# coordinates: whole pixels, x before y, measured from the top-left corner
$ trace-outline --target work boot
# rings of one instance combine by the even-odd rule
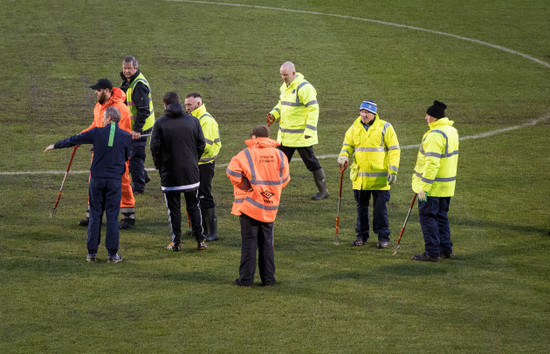
[[[88,216],[83,219],[78,222],[79,226],[87,227],[89,224],[89,218]]]
[[[119,229],[128,229],[132,228],[135,223],[135,213],[133,212],[124,212],[126,213],[122,213],[122,219],[120,220]]]
[[[214,241],[218,240],[217,227],[217,218],[215,214],[215,207],[211,207],[213,208],[204,209],[202,212],[204,223],[206,227],[207,232],[206,239],[208,241]]]
[[[321,168],[313,172],[313,175],[315,183],[318,189],[318,193],[317,193],[310,198],[313,200],[321,200],[329,197],[328,189],[327,189],[326,185],[326,181],[325,174],[323,168]]]

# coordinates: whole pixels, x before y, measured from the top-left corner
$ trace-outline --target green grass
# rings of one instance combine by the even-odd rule
[[[316,203],[308,199],[314,192],[314,181],[301,162],[291,162],[291,182],[283,192],[282,205],[275,226],[276,287],[243,289],[233,286],[240,259],[239,219],[231,214],[232,188],[221,165],[213,178],[221,239],[199,254],[190,238],[185,238],[183,253],[166,252],[162,247],[169,239],[169,225],[156,171],[145,195],[136,196],[137,227],[121,233],[122,264],[86,264],[85,229],[76,225],[86,209],[87,174],[70,174],[55,219],[48,218],[62,179],[62,174],[0,175],[0,352],[431,352],[548,352],[550,273],[548,255],[550,216],[547,199],[550,190],[549,119],[539,124],[480,139],[461,141],[457,193],[452,200],[450,217],[456,260],[432,264],[412,263],[410,256],[424,249],[415,207],[396,257],[392,249],[376,250],[373,242],[356,249],[348,245],[354,239],[355,207],[349,179],[345,178],[341,217],[341,246],[333,245],[339,171],[334,158],[320,160],[326,171],[331,198]],[[317,89],[321,110],[317,155],[338,154],[345,131],[356,116],[359,103],[369,97],[378,103],[381,117],[393,123],[402,146],[417,144],[426,128],[423,113],[435,98],[448,103],[448,113],[463,137],[522,124],[550,113],[550,69],[516,55],[442,35],[336,17],[253,8],[166,1],[134,1],[131,5],[101,0],[83,2],[55,1],[20,2],[9,0],[4,3],[0,29],[0,110],[3,125],[0,172],[65,170],[71,149],[41,153],[45,146],[89,126],[95,99],[88,86],[103,76],[118,84],[121,61],[127,54],[136,56],[152,87],[156,111],[160,113],[164,91],[199,92],[220,124],[223,146],[217,164],[222,165],[242,148],[252,126],[264,121],[266,112],[276,103],[280,78],[277,70],[282,62],[290,59]],[[243,0],[239,3],[367,18],[450,33],[503,46],[550,62],[550,38],[547,34],[550,7],[545,0],[463,1],[350,1],[343,3],[320,0],[298,2]],[[399,176],[389,206],[392,241],[396,241],[412,196],[410,180],[417,149],[403,150]],[[73,171],[88,169],[89,150],[82,146],[75,156]]]

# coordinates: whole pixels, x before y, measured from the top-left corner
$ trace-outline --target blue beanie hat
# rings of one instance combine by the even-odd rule
[[[370,100],[366,100],[362,102],[360,106],[360,111],[362,110],[366,110],[369,112],[373,114],[376,114],[377,112],[377,104],[374,102]]]

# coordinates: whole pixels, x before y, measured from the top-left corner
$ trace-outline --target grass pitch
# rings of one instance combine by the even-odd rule
[[[0,95],[3,132],[0,142],[0,352],[519,352],[546,352],[550,342],[548,236],[550,221],[547,199],[550,189],[549,127],[550,101],[550,38],[547,34],[550,5],[545,1],[352,1],[341,3],[319,0],[303,2],[241,0],[243,6],[189,1],[133,1],[131,5],[105,1],[70,2],[65,0],[26,2],[6,0],[0,25]],[[423,113],[435,98],[444,101],[462,137],[470,137],[538,120],[538,124],[461,142],[457,191],[451,203],[450,221],[457,260],[423,265],[410,261],[411,254],[422,252],[423,243],[415,207],[397,255],[392,257],[393,248],[377,251],[373,237],[367,246],[356,248],[347,245],[354,239],[355,205],[349,179],[345,179],[341,216],[341,246],[333,246],[338,176],[335,158],[322,159],[332,197],[315,203],[308,199],[315,192],[312,177],[300,161],[291,162],[292,181],[284,191],[275,230],[276,287],[242,289],[231,285],[238,273],[240,238],[238,219],[229,214],[233,191],[222,166],[243,147],[251,127],[261,122],[277,100],[280,63],[291,59],[317,90],[321,109],[317,155],[336,155],[361,101],[370,98],[378,103],[381,117],[393,124],[402,146],[418,144],[426,126]],[[221,239],[199,254],[190,238],[185,239],[183,253],[166,252],[162,247],[169,239],[169,226],[156,172],[145,195],[136,196],[137,227],[121,233],[122,264],[86,264],[85,229],[76,226],[86,208],[87,174],[70,174],[55,219],[48,218],[63,175],[43,172],[65,170],[71,149],[42,153],[44,146],[80,131],[91,122],[95,98],[88,86],[105,76],[117,84],[122,58],[134,54],[152,87],[155,110],[160,114],[165,91],[201,92],[208,110],[219,121],[223,144],[214,181]],[[389,206],[392,243],[397,238],[412,196],[410,181],[417,148],[403,148],[399,175]],[[77,151],[72,170],[87,170],[90,156],[84,146]],[[511,49],[515,53],[443,34],[438,31]]]

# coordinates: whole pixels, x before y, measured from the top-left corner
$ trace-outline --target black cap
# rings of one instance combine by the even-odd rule
[[[109,79],[103,78],[101,79],[98,80],[98,81],[95,85],[89,86],[91,89],[97,90],[108,89],[112,89],[113,87],[113,86]]]
[[[445,111],[447,107],[447,105],[442,102],[435,100],[433,105],[428,108],[426,112],[429,115],[433,117],[438,119],[442,118],[446,116]]]

